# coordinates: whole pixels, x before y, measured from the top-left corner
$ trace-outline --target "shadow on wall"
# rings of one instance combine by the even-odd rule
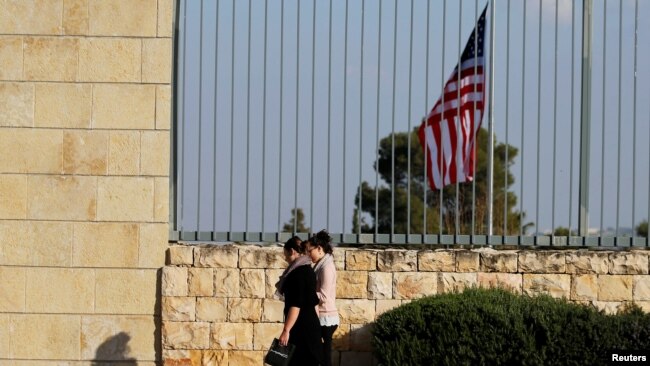
[[[137,365],[136,359],[127,357],[130,351],[128,343],[131,338],[126,332],[121,332],[104,341],[97,349],[96,352],[95,357],[91,365],[96,366],[114,365],[127,366],[133,366]]]

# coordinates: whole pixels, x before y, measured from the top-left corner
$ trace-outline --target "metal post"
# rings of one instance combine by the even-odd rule
[[[583,0],[583,28],[582,51],[582,80],[581,103],[581,129],[580,152],[579,214],[579,235],[584,237],[588,236],[589,173],[590,132],[591,92],[591,69],[592,65],[591,60],[591,38],[592,18],[593,0]]]
[[[494,113],[493,115],[494,95],[494,77],[495,73],[494,56],[495,45],[494,26],[495,13],[494,0],[490,0],[490,7],[491,11],[490,16],[490,76],[489,108],[488,123],[488,177],[487,208],[487,235],[493,235],[493,167],[494,169],[493,158],[494,152],[493,123]]]

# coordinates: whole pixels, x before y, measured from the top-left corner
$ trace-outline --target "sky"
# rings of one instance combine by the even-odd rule
[[[182,1],[179,43],[177,111],[181,124],[176,132],[185,151],[179,160],[177,205],[179,229],[186,231],[222,231],[276,232],[290,219],[292,207],[304,209],[307,227],[351,233],[355,194],[361,180],[374,186],[377,176],[373,168],[378,138],[414,129],[440,96],[442,86],[454,68],[486,0],[406,0],[301,1],[293,0],[207,1]],[[494,62],[492,112],[496,139],[520,149],[512,169],[516,182],[510,189],[520,198],[518,205],[540,233],[559,226],[577,228],[580,130],[582,2],[566,0],[497,0],[495,9]],[[650,57],[650,2],[630,0],[594,0],[593,31],[589,213],[589,228],[630,228],[649,216],[649,178],[650,70],[638,66]],[[489,113],[486,108],[482,126],[487,126]]]

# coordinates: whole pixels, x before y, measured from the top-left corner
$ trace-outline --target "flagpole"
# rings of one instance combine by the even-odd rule
[[[487,235],[490,236],[493,234],[493,174],[494,166],[493,162],[494,156],[494,141],[493,120],[494,116],[493,112],[494,106],[494,81],[493,79],[495,74],[494,57],[495,42],[494,31],[494,23],[495,15],[494,0],[490,0],[490,54],[489,58],[490,70],[489,84],[490,91],[488,96],[489,100],[488,129],[488,170],[487,215]]]

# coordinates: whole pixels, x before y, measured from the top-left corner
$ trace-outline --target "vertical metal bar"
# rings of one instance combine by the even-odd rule
[[[569,235],[571,235],[572,226],[573,192],[573,160],[574,123],[574,94],[575,96],[574,86],[575,72],[574,74],[575,62],[575,4],[575,0],[572,4],[571,38],[571,73],[570,90],[571,88],[570,125],[571,130],[570,137],[571,135],[569,147],[570,151],[569,188],[569,199],[568,203],[569,207]]]
[[[362,157],[363,147],[363,79],[364,71],[363,63],[364,33],[365,0],[362,0],[361,23],[361,36],[360,59],[360,98],[359,102],[360,118],[360,126],[359,157],[359,188],[358,192],[359,202],[359,208],[357,211],[357,233],[361,235],[361,223],[362,201],[362,165],[363,161]]]
[[[347,72],[346,72],[348,61],[347,51],[348,47],[348,24],[349,2],[350,1],[346,0],[345,13],[345,23],[344,30],[345,34],[344,49],[344,80],[343,103],[343,147],[342,181],[343,185],[342,198],[342,234],[345,234],[345,213],[346,191],[346,153],[347,121]]]
[[[233,192],[233,172],[234,150],[234,79],[235,71],[234,73],[235,59],[235,37],[236,7],[235,0],[232,1],[232,24],[231,45],[232,49],[231,64],[231,88],[230,93],[231,99],[230,120],[231,118],[230,155],[230,184],[229,191],[230,189],[229,202],[229,232],[232,232]]]
[[[579,234],[582,236],[588,236],[589,194],[589,168],[591,109],[591,52],[591,36],[593,0],[583,0],[583,26],[582,49],[581,114],[580,160],[579,219]]]
[[[430,42],[429,38],[430,34],[430,2],[427,0],[427,9],[425,18],[426,20],[426,41],[425,72],[425,104],[424,102],[425,110],[425,121],[428,114],[428,108],[429,76],[429,50]],[[428,181],[428,157],[425,149],[423,160],[424,169],[423,176],[423,208],[423,240],[426,236],[427,232],[427,217],[428,205],[427,201]]]
[[[329,22],[328,55],[329,59],[328,66],[328,110],[327,115],[328,125],[327,142],[328,140],[327,165],[328,176],[327,181],[327,192],[326,215],[326,227],[329,228],[330,206],[330,188],[331,166],[330,152],[331,140],[331,101],[332,97],[331,86],[331,79],[332,71],[331,73],[332,57],[332,0],[329,0]]]
[[[279,182],[278,187],[278,213],[277,217],[278,227],[278,232],[282,232],[281,219],[282,193],[282,178],[283,174],[282,169],[282,165],[283,129],[283,81],[284,77],[283,73],[284,65],[283,61],[284,57],[284,0],[281,0],[280,21],[280,61],[279,65],[280,69],[280,80],[279,87],[280,91],[279,113],[280,120],[279,121],[279,144],[278,148],[279,154],[278,160],[279,164],[278,178]]]
[[[297,6],[296,16],[297,20],[296,27],[296,91],[295,114],[295,143],[294,178],[294,223],[293,232],[297,233],[297,220],[298,214],[297,206],[298,184],[298,157],[299,125],[299,111],[300,97],[299,92],[300,70],[300,0],[296,0]]]
[[[635,14],[634,37],[634,55],[633,84],[634,82],[633,91],[634,94],[633,99],[633,154],[632,172],[633,176],[632,181],[632,228],[636,223],[635,207],[636,199],[635,201],[636,185],[636,151],[637,111],[637,64],[638,32],[638,0],[635,0]],[[632,237],[637,235],[633,232]]]
[[[554,77],[553,82],[554,88],[553,111],[554,115],[553,124],[553,157],[552,180],[552,204],[551,227],[551,235],[555,235],[555,208],[556,194],[555,196],[556,188],[556,163],[557,129],[557,76],[558,42],[558,0],[555,0],[555,18],[554,41]]]
[[[396,52],[397,24],[397,0],[393,0],[395,4],[394,9],[394,17],[393,48],[393,74],[392,87],[393,91],[392,96],[392,130],[391,137],[392,141],[391,148],[391,242],[394,234],[394,220],[395,176],[395,101],[395,93],[396,71]]]
[[[540,174],[540,166],[541,124],[541,76],[542,70],[541,66],[542,42],[542,34],[541,30],[542,26],[542,0],[539,0],[539,11],[538,34],[538,64],[537,87],[537,147],[536,162],[537,166],[536,185],[536,212],[535,227],[537,235],[540,235],[539,218],[539,206]]]
[[[520,203],[519,212],[520,236],[523,236],[524,232],[524,219],[523,208],[524,196],[523,194],[524,180],[525,153],[524,134],[525,96],[526,62],[525,58],[526,54],[526,22],[527,16],[526,12],[527,6],[526,7],[527,1],[523,1],[523,25],[522,48],[522,77],[521,100],[521,153],[520,176],[520,193],[519,191]]]
[[[476,201],[476,179],[472,179],[472,202],[471,225],[471,235],[475,235],[475,223]],[[475,10],[474,23],[474,50],[478,51],[478,16],[479,18],[478,9],[478,0],[475,0],[474,5]],[[472,169],[473,174],[476,174],[476,145],[474,147],[471,151],[473,164]],[[476,100],[474,96],[473,101],[472,113],[474,118],[476,115]],[[474,144],[476,144],[477,139],[476,140],[477,129],[475,127],[472,132]],[[474,69],[474,75],[478,75],[478,64],[475,58]],[[473,82],[473,92],[475,96],[477,92],[476,87],[477,86],[476,82]],[[475,121],[476,125],[482,121]]]
[[[181,18],[183,22],[182,52],[181,63],[181,67],[182,71],[180,84],[182,85],[181,92],[181,113],[178,122],[180,125],[180,133],[178,139],[178,146],[180,166],[179,169],[180,184],[177,188],[180,192],[180,201],[177,201],[180,219],[176,224],[178,231],[182,232],[184,229],[183,221],[184,217],[184,173],[185,161],[184,142],[183,140],[185,136],[185,100],[186,84],[185,80],[186,70],[187,20],[187,0],[183,4],[183,14]]]
[[[264,36],[263,34],[264,44],[263,60],[264,64],[263,73],[263,94],[262,117],[263,128],[262,145],[262,192],[261,215],[261,232],[265,233],[265,193],[266,171],[266,136],[267,132],[266,125],[266,118],[267,96],[266,90],[267,86],[267,65],[268,43],[267,37],[268,33],[268,0],[264,0],[264,4],[265,8],[264,13]]]
[[[247,134],[246,149],[247,153],[246,158],[246,193],[245,216],[245,232],[249,233],[249,197],[250,177],[249,173],[250,163],[250,103],[251,91],[250,92],[251,59],[251,0],[248,0],[248,44],[247,77],[247,108],[246,112],[247,128]]]
[[[314,152],[315,130],[314,132],[315,124],[314,122],[315,116],[314,110],[315,106],[315,46],[316,39],[315,35],[316,29],[316,2],[314,0],[312,10],[312,78],[311,82],[312,86],[311,97],[311,144],[310,142],[311,150],[311,162],[310,167],[311,171],[310,186],[310,225],[309,227],[312,233],[314,230],[313,220],[314,216],[313,204],[314,190],[313,186],[314,178]]]
[[[494,133],[493,129],[494,123],[494,99],[495,81],[494,77],[495,73],[495,66],[494,57],[496,41],[495,38],[495,20],[496,14],[495,5],[495,1],[491,0],[490,8],[491,6],[490,35],[491,43],[490,58],[490,67],[491,71],[490,76],[490,89],[489,100],[490,104],[489,108],[488,143],[488,188],[487,217],[487,235],[493,235],[493,191],[494,149]]]
[[[442,44],[441,71],[441,114],[441,118],[444,118],[445,108],[445,76],[444,72],[445,58],[445,50],[446,40],[445,36],[446,30],[446,7],[447,1],[443,0],[442,23],[442,36],[441,40]],[[439,190],[439,235],[443,235],[443,204],[444,182],[444,177],[442,185]],[[438,164],[442,176],[443,155],[442,152],[445,149],[441,149],[441,153],[439,155],[439,160]]]
[[[197,205],[196,210],[197,214],[196,231],[200,231],[200,226],[201,188],[201,160],[202,155],[201,153],[202,119],[202,104],[203,82],[202,72],[203,56],[203,3],[201,0],[200,7],[199,32],[199,84],[198,107],[198,140],[197,144],[198,152],[198,162],[199,166],[197,184]]]
[[[408,125],[407,134],[407,207],[407,224],[406,229],[407,241],[410,234],[411,212],[411,193],[410,195],[411,187],[410,183],[411,181],[411,134],[412,136],[411,127],[411,95],[412,79],[413,57],[413,10],[414,6],[412,1],[410,7],[410,23],[409,46],[409,56],[410,60],[409,65],[408,93],[407,116]]]
[[[604,219],[604,180],[605,152],[606,148],[605,143],[605,115],[606,93],[606,67],[607,61],[606,57],[607,43],[607,36],[606,32],[607,28],[607,0],[604,0],[603,39],[603,55],[602,53],[603,61],[602,67],[603,83],[601,104],[602,110],[602,119],[601,142],[601,189],[600,202],[601,206],[600,215],[600,236],[603,237]]]
[[[216,3],[215,24],[215,59],[214,74],[215,72],[214,81],[214,96],[213,113],[214,119],[213,152],[213,157],[214,161],[212,182],[213,180],[213,205],[212,210],[213,226],[212,231],[217,232],[217,220],[216,216],[217,198],[217,183],[216,185],[217,177],[217,134],[217,113],[218,91],[218,66],[219,44],[219,2]]]
[[[618,113],[618,133],[617,172],[617,189],[616,212],[616,237],[620,236],[619,235],[620,209],[620,186],[621,178],[620,180],[621,154],[621,90],[622,61],[622,19],[623,7],[621,2],[619,2],[619,36],[618,53],[619,57],[618,68],[618,101],[617,105]]]
[[[504,212],[503,235],[508,235],[508,179],[509,145],[509,110],[510,88],[509,79],[510,71],[506,72],[506,93],[505,108],[506,112],[505,119],[505,150],[504,173]],[[506,31],[507,35],[506,44],[506,70],[509,70],[510,60],[510,36],[511,32],[510,25],[510,21],[511,1],[507,0],[506,25]]]
[[[462,46],[462,2],[457,3],[459,7],[458,30],[458,62],[456,71],[457,83],[456,87],[457,91],[457,105],[455,126],[456,126],[456,135],[457,142],[455,154],[456,158],[456,177],[453,178],[456,180],[455,205],[455,234],[459,235],[461,230],[460,225],[459,193],[460,189],[460,183],[458,177],[460,173],[460,165],[462,150],[462,128],[460,107],[461,103],[460,91],[461,79],[461,68]]]
[[[382,6],[383,2],[379,0],[378,25],[378,49],[377,53],[378,57],[377,76],[376,110],[376,139],[375,160],[376,164],[375,171],[375,216],[374,220],[375,232],[376,237],[378,233],[379,219],[379,197],[378,193],[379,187],[378,175],[379,165],[379,131],[380,109],[381,72],[381,55],[382,33]]]

